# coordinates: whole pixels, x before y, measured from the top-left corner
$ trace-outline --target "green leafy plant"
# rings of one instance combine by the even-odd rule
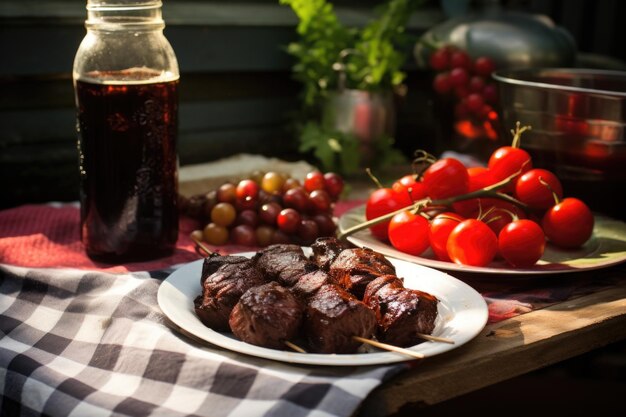
[[[357,138],[349,134],[327,130],[319,125],[320,109],[329,93],[344,88],[371,91],[391,91],[401,85],[406,75],[401,69],[407,57],[403,47],[408,40],[405,30],[408,19],[421,0],[390,0],[379,9],[377,17],[361,28],[346,27],[338,19],[331,3],[324,0],[280,0],[281,4],[290,6],[299,18],[297,30],[299,40],[288,45],[287,50],[296,59],[292,69],[294,78],[302,84],[302,115],[304,120],[300,128],[300,151],[311,151],[327,169],[339,169],[347,173],[353,172],[359,167]],[[391,138],[381,138],[377,144],[378,164],[400,159],[399,151],[394,152]]]

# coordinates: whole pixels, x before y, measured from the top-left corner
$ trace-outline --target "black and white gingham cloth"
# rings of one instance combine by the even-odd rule
[[[119,275],[63,269],[32,269],[0,265],[0,416],[118,416],[284,416],[288,417],[309,416],[351,416],[369,392],[386,379],[406,368],[405,364],[368,367],[320,367],[291,365],[247,356],[199,344],[174,331],[158,306],[156,297],[159,284],[171,271]]]

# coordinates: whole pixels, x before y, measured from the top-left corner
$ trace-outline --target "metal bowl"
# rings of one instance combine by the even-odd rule
[[[512,128],[518,120],[523,125],[532,125],[532,130],[524,134],[521,146],[528,150],[533,157],[534,165],[554,170],[563,181],[580,194],[589,194],[584,188],[593,187],[599,192],[626,194],[622,191],[626,182],[626,72],[600,70],[546,68],[542,69],[509,70],[496,72],[492,75],[498,83],[500,98],[500,114],[503,127]],[[612,195],[600,195],[586,198],[600,198],[603,203]]]

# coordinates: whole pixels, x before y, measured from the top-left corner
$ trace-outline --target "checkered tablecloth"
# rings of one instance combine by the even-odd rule
[[[291,365],[247,356],[199,344],[175,331],[157,305],[156,297],[159,284],[173,270],[164,270],[154,273],[139,272],[124,274],[82,271],[74,269],[36,269],[2,265],[0,271],[0,416],[51,416],[189,416],[350,416],[372,389],[393,375],[407,368],[407,364],[366,367],[320,367]]]

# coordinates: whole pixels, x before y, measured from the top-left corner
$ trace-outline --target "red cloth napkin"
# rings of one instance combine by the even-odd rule
[[[188,235],[200,226],[197,221],[182,216],[179,226],[179,235],[175,252],[171,256],[145,262],[129,263],[118,265],[95,262],[86,256],[79,234],[79,207],[75,204],[55,204],[53,205],[27,205],[0,211],[0,263],[29,267],[43,268],[47,267],[56,268],[68,267],[82,269],[105,270],[109,272],[150,271],[192,261],[201,258]],[[231,245],[216,247],[207,246],[223,254],[250,251],[256,248]],[[364,202],[358,201],[338,202],[335,208],[335,215],[339,216],[351,208]]]

